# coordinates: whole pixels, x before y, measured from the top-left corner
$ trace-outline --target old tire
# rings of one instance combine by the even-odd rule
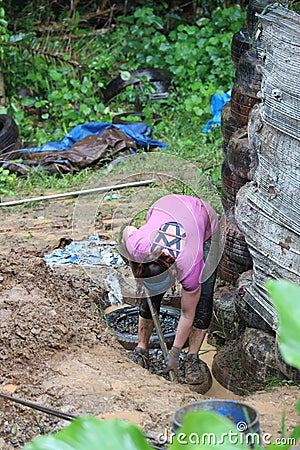
[[[255,390],[256,386],[254,384],[253,380],[249,380],[243,371],[241,364],[241,360],[240,356],[241,350],[241,345],[240,340],[228,342],[225,346],[218,350],[213,359],[212,366],[212,373],[215,379],[225,388],[238,395],[242,395],[249,394],[250,390]],[[240,376],[243,372],[243,378]]]
[[[234,67],[237,67],[239,61],[242,54],[249,49],[250,45],[250,37],[248,31],[249,30],[243,29],[233,35],[232,41],[231,44],[231,60]]]
[[[252,95],[257,95],[261,88],[262,76],[262,71],[261,62],[257,59],[255,53],[250,50],[244,53],[241,57],[239,61],[238,66],[236,73],[236,81],[239,86],[244,89],[245,92]]]
[[[219,266],[219,275],[223,280],[231,282],[236,280],[240,274],[252,268],[252,260],[243,234],[238,227],[235,220],[234,209],[232,206],[222,217],[220,223],[221,228],[225,236],[225,242],[223,254]]]
[[[261,102],[261,99],[257,97],[255,93],[251,93],[247,92],[240,86],[235,82],[232,89],[231,102],[231,109],[232,115],[237,122],[241,127],[247,125],[250,112],[255,105]]]
[[[259,0],[250,0],[247,10],[247,14],[246,18],[247,28],[249,35],[252,36],[256,29],[256,25],[257,25],[259,19],[256,15],[257,13],[259,14],[263,12],[267,7],[275,3],[275,1]]]
[[[248,138],[247,127],[237,130],[231,137],[228,143],[227,150],[227,159],[228,165],[230,169],[233,173],[239,177],[248,181],[252,180],[256,169],[258,165],[258,158],[256,150],[250,145]]]
[[[17,141],[19,136],[19,130],[17,125],[12,117],[8,115],[2,114],[0,117],[0,154],[7,155],[9,158],[9,153],[14,150]]]
[[[277,363],[275,353],[275,337],[274,333],[269,333],[265,331],[253,328],[246,328],[243,337],[241,349],[241,363],[243,368],[249,376],[250,376],[261,382],[265,382],[271,376],[282,377],[282,376]]]
[[[126,307],[118,309],[107,314],[106,317],[108,325],[111,327],[117,339],[125,349],[129,350],[133,350],[137,346],[138,340],[137,324],[138,322],[138,307],[134,306],[135,307]],[[168,316],[173,319],[176,324],[173,330],[164,334],[164,338],[168,347],[171,348],[175,337],[175,334],[180,315],[180,310],[172,307],[167,307],[162,305],[159,318],[162,325],[164,318]],[[117,330],[117,325],[124,319],[128,317],[136,321],[136,329],[134,329],[132,333],[126,332],[121,332]],[[159,340],[155,332],[153,332],[149,342],[149,348],[160,348]]]
[[[222,110],[221,117],[221,131],[223,139],[224,144],[224,148],[227,148],[227,145],[229,140],[235,131],[239,128],[238,124],[232,115],[230,102],[229,102],[224,105],[224,106]],[[226,155],[226,151],[224,151],[225,156]]]
[[[152,83],[155,88],[155,92],[152,96],[153,99],[168,98],[169,94],[168,89],[170,85],[171,81],[171,75],[167,72],[161,69],[155,68],[144,68],[131,71],[131,77],[127,80],[123,80],[120,75],[113,79],[106,87],[103,93],[104,100],[106,103],[119,94],[129,85],[134,85],[138,89],[140,89],[142,84],[141,78],[145,77],[148,81]]]
[[[246,180],[233,173],[229,166],[227,161],[223,161],[221,172],[222,187],[221,198],[223,207],[226,212],[235,205],[236,196],[239,190],[242,186],[246,184]]]
[[[250,260],[247,264],[243,265],[239,263],[234,260],[229,256],[225,254],[223,254],[218,268],[218,274],[222,280],[235,284],[236,280],[238,279],[239,275],[245,271],[249,270],[249,266],[252,267],[252,263]]]
[[[273,330],[270,326],[244,299],[241,287],[243,287],[238,283],[238,290],[240,293],[235,299],[235,306],[237,314],[240,320],[245,323],[247,327],[259,329],[265,331],[270,332]],[[244,284],[243,288],[247,287]]]
[[[223,344],[227,341],[237,338],[238,326],[238,318],[235,307],[235,302],[236,290],[232,288],[230,289],[227,287],[216,288],[213,303],[213,314],[209,329],[208,339],[208,343],[213,343],[214,339],[218,344]]]
[[[237,279],[239,275],[240,266],[235,262],[231,260],[228,256],[224,254],[221,259],[220,264],[219,262],[218,273],[219,277],[223,280],[234,284]]]
[[[276,337],[275,352],[275,354],[276,362],[280,371],[281,371],[286,378],[298,384],[300,384],[300,371],[286,363],[282,357],[278,344],[278,341]]]

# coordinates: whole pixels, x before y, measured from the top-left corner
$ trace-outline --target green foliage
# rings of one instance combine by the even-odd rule
[[[225,417],[223,417],[214,412],[199,411],[186,414],[184,418],[183,427],[178,429],[174,439],[169,448],[169,450],[181,450],[185,449],[189,450],[208,449],[216,449],[222,447],[227,449],[225,450],[232,450],[236,449],[240,450],[249,448],[243,440],[246,437],[241,434],[243,433],[238,433],[236,427],[230,420]],[[236,441],[233,442],[232,436],[235,436]]]
[[[89,180],[93,173],[93,168],[87,168],[79,171],[73,174],[65,174],[62,176],[54,175],[42,170],[37,167],[33,167],[26,177],[19,177],[14,179],[13,186],[14,195],[19,198],[31,197],[36,194],[41,195],[53,193],[53,191],[68,191],[73,187],[83,184]],[[99,175],[99,177],[102,176],[103,169]]]
[[[6,19],[5,18],[5,10],[2,5],[2,0],[0,0],[0,42],[7,42],[9,38],[9,34],[7,29],[8,23]],[[4,53],[3,45],[2,48],[0,45],[0,63],[3,59]]]
[[[135,67],[161,67],[169,70],[173,77],[177,93],[176,97],[177,102],[176,109],[179,113],[188,113],[196,119],[210,116],[210,98],[213,93],[221,92],[230,88],[233,80],[234,71],[230,58],[230,48],[232,35],[242,27],[245,16],[236,5],[226,9],[217,8],[212,14],[211,18],[200,17],[194,25],[180,24],[167,34],[163,28],[162,18],[154,15],[152,8],[139,8],[131,17],[119,18],[119,22],[126,24],[133,39],[126,41],[122,52],[127,62],[122,65],[123,69],[129,69],[129,65]]]
[[[0,166],[0,196],[4,194],[5,195],[12,195],[14,194],[13,189],[14,182],[16,178],[16,174],[10,174],[9,170],[4,169]]]
[[[0,46],[5,52],[3,68],[6,92],[9,99],[9,111],[18,123],[23,141],[36,142],[39,146],[47,141],[59,140],[75,125],[89,121],[110,121],[114,114],[134,108],[133,103],[137,94],[136,89],[130,86],[108,105],[104,104],[102,96],[103,87],[115,76],[120,73],[123,79],[128,79],[130,70],[145,67],[158,67],[169,70],[173,78],[173,86],[168,101],[151,101],[152,85],[143,80],[143,91],[140,99],[147,119],[155,112],[163,112],[166,118],[172,116],[173,122],[170,131],[174,130],[174,121],[196,123],[201,128],[210,117],[210,99],[212,94],[226,90],[232,85],[234,72],[230,58],[230,46],[233,33],[242,27],[245,15],[237,5],[226,9],[218,8],[212,12],[211,17],[200,17],[191,25],[181,21],[174,28],[168,29],[168,16],[156,14],[157,9],[146,7],[137,8],[132,15],[117,18],[117,25],[114,31],[109,30],[104,33],[97,33],[78,27],[80,21],[79,12],[74,19],[65,18],[63,23],[65,28],[61,31],[54,22],[51,31],[40,37],[28,27],[28,31],[10,36],[10,46]],[[34,95],[20,99],[17,92],[22,88],[32,89]]]
[[[151,101],[154,88],[150,82],[142,78],[142,91],[138,97],[148,124],[152,124],[153,113],[162,115],[162,122],[155,126],[156,138],[167,143],[169,147],[165,151],[195,162],[207,172],[213,184],[220,188],[220,173],[223,156],[221,150],[221,134],[218,128],[209,133],[201,133],[202,127],[211,116],[210,107],[211,94],[229,89],[233,79],[233,68],[230,61],[230,44],[233,32],[241,27],[245,15],[236,5],[228,10],[219,8],[213,12],[211,17],[199,17],[194,24],[188,24],[181,20],[171,29],[167,28],[168,18],[163,15],[157,16],[151,7],[136,9],[131,16],[118,18],[117,28],[101,34],[77,27],[78,13],[74,21],[65,18],[62,31],[54,22],[51,32],[39,37],[35,31],[30,30],[10,36],[10,45],[3,46],[5,56],[2,66],[8,103],[8,113],[13,116],[20,128],[20,136],[24,144],[40,145],[50,141],[59,141],[77,124],[92,121],[111,122],[113,115],[134,110],[138,90],[133,86],[129,86],[106,106],[102,94],[104,86],[119,73],[124,81],[129,79],[131,69],[154,66],[169,70],[172,75],[171,94],[167,100]],[[23,87],[33,94],[20,98],[18,91]],[[22,186],[23,180],[19,180],[17,186]]]
[[[8,47],[3,68],[8,97],[10,95],[10,106],[9,111],[14,117],[20,128],[22,138],[26,141],[35,141],[40,145],[50,140],[60,140],[72,128],[80,123],[99,120],[104,111],[104,105],[99,91],[103,84],[99,78],[96,65],[94,60],[87,65],[85,73],[82,75],[69,64],[61,62],[59,67],[55,58],[46,60],[44,56],[38,54],[34,55],[23,48]],[[20,99],[17,94],[20,88],[27,88],[33,92],[33,96],[26,96]],[[32,46],[32,36],[25,36],[22,42],[25,48]],[[24,64],[24,58],[31,62]],[[8,77],[8,70],[11,72]]]
[[[283,357],[286,362],[300,370],[300,355],[299,351],[300,343],[300,326],[299,322],[300,312],[300,286],[285,280],[270,280],[266,282],[266,286],[271,297],[278,314],[279,320],[279,346]],[[290,437],[297,442],[300,437],[300,425],[297,425],[294,429]],[[300,414],[300,402],[299,399],[296,405],[296,409]],[[275,447],[275,443],[268,447],[271,448]],[[288,448],[291,446],[287,444],[284,448]]]
[[[26,450],[106,450],[110,449],[121,450],[150,450],[151,448],[147,443],[142,433],[136,426],[119,420],[105,421],[100,421],[92,417],[84,417],[73,422],[67,427],[55,435],[51,435],[37,438],[25,447]]]
[[[290,9],[294,11],[299,14],[300,14],[300,7],[299,0],[291,0],[289,5],[289,9]]]
[[[269,280],[266,285],[271,296],[279,317],[279,344],[282,355],[286,362],[300,370],[300,354],[299,350],[300,344],[300,325],[299,321],[300,313],[300,287],[297,285],[285,280]]]

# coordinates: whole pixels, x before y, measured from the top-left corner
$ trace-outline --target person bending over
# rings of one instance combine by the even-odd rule
[[[121,245],[124,255],[128,260],[137,283],[140,298],[138,336],[138,344],[133,353],[133,360],[144,367],[148,367],[148,344],[153,328],[153,322],[146,298],[143,292],[145,288],[158,314],[162,299],[167,290],[172,287],[177,279],[182,286],[181,299],[181,313],[176,332],[174,343],[168,355],[166,373],[170,370],[178,371],[180,354],[182,349],[187,341],[189,346],[184,362],[185,382],[193,385],[198,392],[204,393],[211,387],[212,381],[211,375],[206,363],[199,358],[199,352],[211,320],[213,305],[213,295],[218,259],[218,222],[217,215],[213,208],[201,199],[196,197],[173,194],[169,194],[156,201],[150,208],[147,214],[146,223],[138,229],[130,225],[125,226],[121,233]]]

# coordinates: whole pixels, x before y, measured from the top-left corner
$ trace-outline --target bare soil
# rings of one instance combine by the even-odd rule
[[[270,433],[274,439],[280,436],[282,411],[286,410],[286,426],[289,431],[298,422],[294,407],[300,391],[297,386],[283,386],[259,391],[247,397],[240,397],[220,386],[215,380],[211,389],[205,396],[192,392],[187,385],[173,383],[136,365],[129,359],[127,351],[117,342],[103,319],[97,306],[105,293],[101,283],[102,275],[100,268],[98,281],[79,268],[65,267],[52,270],[47,267],[43,258],[61,237],[72,238],[72,220],[74,201],[57,200],[24,208],[1,209],[0,234],[1,257],[0,262],[0,383],[1,392],[77,415],[89,414],[106,419],[119,418],[136,423],[145,433],[157,436],[161,433],[170,433],[173,414],[177,408],[192,401],[208,398],[222,398],[241,399],[259,410],[262,433]],[[0,400],[0,449],[8,450],[21,447],[35,436],[60,429],[68,422],[5,400]],[[210,366],[216,348],[207,345],[203,358]],[[108,217],[102,216],[102,233],[106,232]],[[83,239],[91,234],[88,225]]]

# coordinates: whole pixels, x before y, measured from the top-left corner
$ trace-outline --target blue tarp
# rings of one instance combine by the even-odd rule
[[[216,94],[212,95],[211,102],[211,112],[213,116],[206,124],[202,130],[202,132],[206,132],[210,131],[216,126],[220,127],[221,123],[221,114],[223,106],[230,100],[231,96],[231,90],[228,90],[228,91],[222,94]]]
[[[72,145],[90,135],[101,135],[105,129],[118,128],[131,139],[135,141],[138,146],[146,147],[150,146],[155,147],[167,147],[166,143],[151,139],[152,128],[143,122],[132,124],[120,125],[103,122],[90,122],[78,125],[71,130],[60,142],[50,142],[38,147],[28,149],[24,149],[19,151],[20,154],[31,152],[47,152],[56,150],[60,151],[69,149]]]

